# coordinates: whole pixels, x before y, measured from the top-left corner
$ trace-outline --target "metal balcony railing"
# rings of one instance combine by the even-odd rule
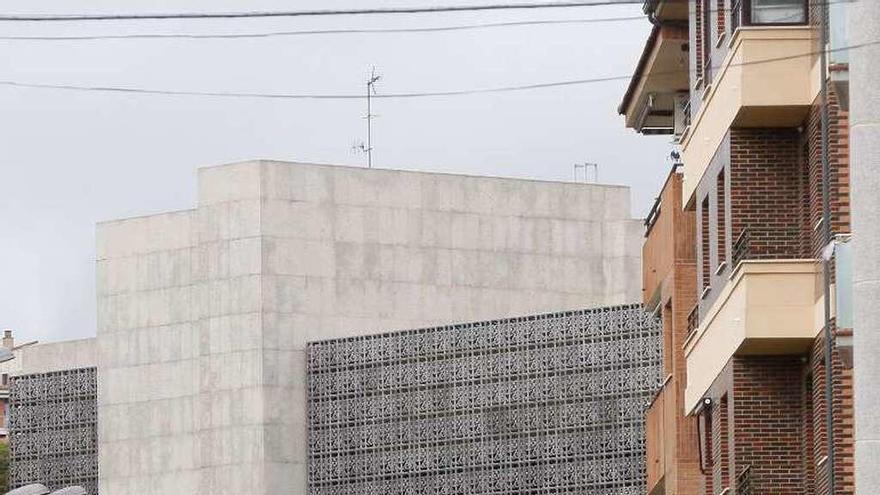
[[[658,195],[652,207],[644,221],[644,224],[646,228],[645,237],[648,237],[654,225],[658,219],[660,214],[661,203],[661,199]]]
[[[736,478],[736,495],[752,495],[753,491],[752,491],[751,468],[750,466],[746,466],[740,473]]]
[[[699,325],[699,303],[697,303],[692,309],[688,316],[687,321],[687,336],[690,337],[696,330]]]
[[[751,235],[749,229],[744,229],[737,238],[732,247],[732,267],[735,271],[740,262],[749,257],[750,251],[750,241]]]
[[[742,0],[732,0],[730,20],[731,28],[731,33],[735,32],[739,28],[742,23]]]
[[[692,122],[691,107],[691,102],[689,98],[683,106],[682,110],[684,122],[683,128],[686,128],[690,126]]]

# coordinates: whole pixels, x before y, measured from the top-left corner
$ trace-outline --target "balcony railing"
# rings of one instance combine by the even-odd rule
[[[735,271],[740,262],[749,257],[749,251],[751,234],[749,229],[744,229],[733,244],[732,249],[732,267]]]
[[[652,228],[658,219],[660,214],[661,202],[661,197],[658,196],[655,201],[652,207],[644,221],[644,224],[646,228],[645,237],[648,237]]]
[[[751,468],[750,466],[746,466],[740,473],[736,478],[736,495],[752,495],[753,491],[752,491]]]
[[[742,22],[742,6],[743,0],[732,0],[730,20],[731,26],[731,32],[735,32],[740,26]]]
[[[699,325],[699,302],[693,308],[689,314],[687,318],[687,336],[689,337],[695,332]]]
[[[686,128],[690,126],[692,122],[691,107],[691,100],[687,99],[682,108],[683,118],[683,128],[687,129]]]

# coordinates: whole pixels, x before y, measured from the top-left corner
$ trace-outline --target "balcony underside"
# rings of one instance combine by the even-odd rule
[[[778,106],[761,106],[741,107],[733,122],[732,127],[795,127],[801,124],[808,115],[810,109],[810,105],[782,105]]]
[[[618,109],[626,118],[626,126],[646,134],[669,134],[673,133],[679,93],[686,93],[688,85],[687,39],[688,35],[686,25],[674,24],[663,24],[654,28],[647,42],[623,101]]]

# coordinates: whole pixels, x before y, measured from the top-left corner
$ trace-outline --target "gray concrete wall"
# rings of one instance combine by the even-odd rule
[[[105,223],[99,226],[98,286],[100,365],[101,490],[115,495],[165,493],[239,494],[306,493],[306,443],[305,346],[308,341],[383,331],[640,301],[641,222],[630,219],[629,190],[622,187],[518,180],[270,162],[248,162],[200,170],[198,208],[188,211]]]
[[[196,434],[199,336],[197,330],[199,302],[197,298],[198,267],[194,263],[194,210],[99,224],[97,232],[97,270],[99,369],[98,379],[100,492],[107,494],[197,493],[199,461]]]
[[[876,88],[880,76],[880,2],[873,0],[862,0],[850,4],[849,43],[856,46],[870,44],[849,51],[850,63],[851,97],[850,114],[852,213],[853,220],[854,304],[854,379],[856,492],[861,495],[880,493],[880,426],[880,362],[876,359],[880,351],[880,272],[880,225],[876,219],[880,210],[880,197],[877,193],[880,188],[880,91]]]
[[[4,363],[0,363],[0,372],[11,376],[54,372],[73,369],[93,367],[97,366],[97,351],[96,338],[30,345],[18,348],[14,351],[15,359]]]

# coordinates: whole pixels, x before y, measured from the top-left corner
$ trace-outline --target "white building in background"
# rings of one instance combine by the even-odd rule
[[[108,495],[185,494],[304,494],[307,486],[305,348],[310,341],[453,323],[639,302],[642,223],[630,218],[629,190],[624,187],[257,161],[200,169],[198,203],[195,209],[101,223],[97,229],[98,324],[97,347],[100,492]]]

